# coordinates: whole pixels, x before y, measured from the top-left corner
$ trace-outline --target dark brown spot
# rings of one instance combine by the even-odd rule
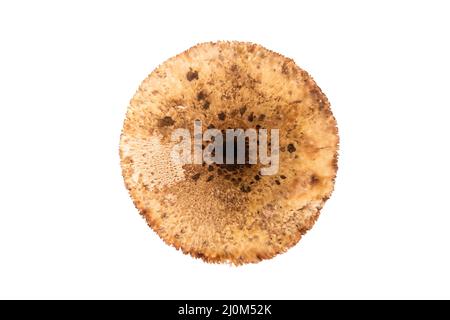
[[[188,81],[191,81],[195,79],[198,79],[198,72],[196,71],[189,70],[191,71],[187,72],[186,77]]]
[[[226,114],[224,112],[220,112],[218,115],[219,120],[224,121],[226,117]]]
[[[286,179],[286,176],[284,175],[280,175],[281,180],[282,179]]]
[[[198,91],[197,98],[199,100],[204,100],[206,98],[206,94],[203,90],[199,92]]]
[[[210,175],[207,179],[206,181],[208,182],[212,180],[213,180],[214,176],[212,175]]]
[[[256,125],[256,129],[258,130],[262,127],[260,125]]]
[[[196,181],[200,178],[200,173],[198,173],[194,175],[193,174],[192,178],[195,182]]]
[[[242,106],[239,110],[240,114],[242,115],[246,112],[247,108],[244,106]]]
[[[279,185],[281,184],[279,180],[275,180],[275,182],[278,186]]]
[[[208,166],[208,171],[210,172],[214,170],[214,167],[211,165]]]
[[[210,126],[209,124],[207,128],[209,129],[213,129],[216,127],[212,124],[210,124]]]
[[[324,101],[321,99],[319,99],[318,103],[319,101],[319,110],[323,110],[325,105]]]
[[[175,122],[170,116],[166,116],[160,119],[159,120],[159,126],[161,127],[172,126]]]
[[[258,181],[262,178],[258,175],[257,175],[253,178]]]
[[[310,182],[312,185],[316,185],[319,181],[320,180],[317,176],[313,174],[310,179]]]
[[[295,146],[293,144],[289,144],[287,147],[287,151],[291,153],[295,152],[296,150]]]
[[[199,258],[204,258],[205,256],[205,254],[201,252],[199,252],[195,253],[196,257]]]
[[[204,110],[205,108],[205,110],[209,109],[210,103],[209,101],[205,101],[202,106]]]
[[[259,121],[263,121],[265,119],[265,115],[264,114],[260,114],[262,115],[259,115],[258,119]]]
[[[254,119],[255,118],[253,112],[248,116],[248,121],[252,122]]]
[[[240,190],[245,193],[249,193],[251,190],[250,186],[242,185],[241,184]]]
[[[333,167],[333,168],[337,169],[338,167],[338,158],[337,154],[335,154],[331,162],[331,164]]]

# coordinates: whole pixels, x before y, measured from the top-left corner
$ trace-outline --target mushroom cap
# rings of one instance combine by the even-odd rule
[[[216,42],[199,44],[168,60],[153,71],[142,83],[129,104],[120,141],[120,156],[124,180],[135,205],[152,229],[168,244],[186,253],[209,262],[240,264],[257,262],[271,258],[295,245],[314,224],[325,202],[332,193],[336,176],[339,138],[335,119],[332,114],[328,100],[310,76],[290,59],[256,44],[243,42]],[[256,128],[279,129],[279,169],[277,175],[260,175],[261,164],[231,165],[180,164],[172,161],[171,151],[176,143],[170,139],[175,128],[187,128],[192,133],[194,120],[202,120],[203,129],[212,127],[222,130],[229,128]]]

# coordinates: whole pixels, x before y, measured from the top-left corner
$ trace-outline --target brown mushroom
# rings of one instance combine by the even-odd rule
[[[338,136],[336,122],[331,112],[328,100],[310,76],[290,59],[255,44],[240,42],[202,43],[168,60],[156,69],[144,80],[129,105],[120,142],[121,165],[126,185],[135,204],[150,226],[165,242],[186,253],[209,262],[229,262],[237,265],[269,259],[295,245],[314,224],[324,203],[332,193],[337,169]],[[261,175],[262,164],[180,164],[172,161],[171,152],[175,144],[170,135],[177,127],[191,130],[194,120],[200,120],[205,128],[216,128],[223,131],[229,128],[278,128],[280,133],[279,169],[276,175]]]

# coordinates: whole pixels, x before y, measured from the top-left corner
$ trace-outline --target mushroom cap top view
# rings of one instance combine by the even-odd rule
[[[199,44],[161,64],[143,81],[129,104],[120,141],[120,155],[122,171],[126,186],[136,207],[152,229],[168,244],[206,262],[240,264],[259,262],[284,252],[297,243],[314,224],[325,202],[333,191],[337,168],[339,138],[336,123],[326,97],[308,73],[298,67],[292,60],[254,43],[221,41]],[[223,142],[227,140],[228,129],[256,130],[257,134],[244,136],[246,153],[244,162],[219,162],[196,161],[212,149],[211,155],[232,154],[228,149],[210,148],[219,138],[207,139],[206,135],[197,137],[196,124],[201,126],[200,132],[210,129],[224,134]],[[183,129],[191,139],[184,144],[193,155],[188,155],[190,162],[175,161],[174,152],[180,145],[180,139],[173,139],[177,129]],[[249,162],[249,143],[252,137],[256,139],[259,147],[254,154],[258,161]],[[272,154],[270,162],[259,161],[259,157]],[[262,139],[260,132],[267,132],[267,139]],[[274,170],[268,173],[271,164]]]

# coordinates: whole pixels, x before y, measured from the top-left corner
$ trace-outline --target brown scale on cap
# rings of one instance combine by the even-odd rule
[[[165,242],[186,253],[209,262],[229,262],[237,265],[269,259],[295,245],[314,224],[324,203],[332,193],[337,169],[338,138],[336,122],[331,112],[328,100],[310,76],[291,60],[255,44],[238,42],[217,42],[200,44],[163,63],[144,80],[130,103],[121,136],[120,151],[122,170],[126,185],[135,204],[148,223]],[[280,130],[280,166],[277,175],[265,176],[261,174],[262,164],[182,165],[172,163],[170,155],[175,142],[171,142],[171,134],[175,128],[187,128],[193,133],[193,121],[202,120],[203,129],[216,128],[223,132],[228,128],[260,128]]]

